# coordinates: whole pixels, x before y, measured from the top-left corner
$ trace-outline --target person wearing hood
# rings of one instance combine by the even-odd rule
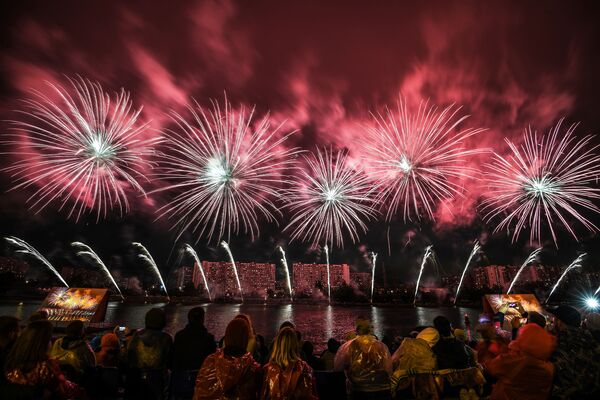
[[[308,400],[316,399],[316,386],[314,382],[313,372],[311,367],[306,362],[302,360],[299,353],[296,333],[292,328],[286,327],[279,332],[275,340],[272,353],[269,362],[265,367],[265,375],[261,397],[264,400],[299,400],[303,399]]]
[[[556,346],[556,338],[548,333],[536,323],[530,323],[523,326],[519,331],[517,338],[509,344],[509,352],[500,355],[485,363],[484,367],[488,374],[497,379],[492,391],[490,400],[499,400],[522,399],[527,400],[548,399],[552,386],[554,367],[549,360]]]
[[[106,333],[101,337],[100,342],[100,350],[96,355],[97,365],[104,367],[119,367],[120,342],[117,335],[113,333]]]
[[[352,393],[352,399],[391,399],[390,384],[390,375],[392,371],[391,357],[387,346],[378,340],[373,334],[371,322],[367,319],[359,317],[356,322],[356,337],[344,343],[337,352],[334,361],[334,371],[345,371]]]
[[[406,370],[410,369],[430,371],[436,369],[437,365],[436,357],[432,349],[438,342],[440,337],[438,331],[434,328],[429,327],[424,329],[418,334],[416,338],[407,338],[403,340],[401,344],[392,357],[392,362],[394,370]]]
[[[66,328],[64,337],[55,341],[50,351],[50,357],[56,360],[64,371],[71,379],[80,380],[87,371],[96,366],[96,361],[95,354],[90,346],[85,339],[85,327],[83,321],[77,320],[69,323]]]
[[[247,351],[249,341],[251,334],[250,327],[246,319],[240,318],[235,318],[227,326],[225,333],[223,348],[206,358],[197,376],[193,400],[210,399],[216,400],[235,399],[242,400],[249,399],[255,399],[259,397],[262,377],[260,365],[254,359],[251,353]]]

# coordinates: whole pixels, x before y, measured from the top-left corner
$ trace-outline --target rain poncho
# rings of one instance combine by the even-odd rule
[[[258,398],[261,382],[261,374],[260,365],[254,361],[252,354],[246,353],[239,357],[227,356],[220,348],[217,352],[207,357],[202,366],[197,376],[195,390],[193,400],[208,399],[237,399],[241,400]]]
[[[136,333],[130,342],[127,350],[129,367],[144,370],[151,370],[166,369],[168,366],[172,345],[172,339],[170,335],[159,330],[150,329],[146,329]]]
[[[83,374],[85,370],[96,366],[96,360],[95,355],[89,344],[84,339],[73,339],[68,337],[64,337],[55,341],[50,352],[50,357],[58,361],[61,366],[69,366],[75,373],[79,375]]]
[[[347,377],[351,384],[353,391],[362,392],[374,392],[390,390],[390,375],[392,371],[391,357],[387,346],[378,340],[372,335],[360,335],[355,338],[343,344],[337,352],[334,362],[334,369],[338,371],[346,371]]]
[[[306,362],[299,360],[294,364],[289,366],[284,370],[277,365],[269,363],[265,367],[265,376],[263,384],[261,399],[266,400],[297,400],[304,399],[308,400],[317,399],[316,390],[312,369]]]

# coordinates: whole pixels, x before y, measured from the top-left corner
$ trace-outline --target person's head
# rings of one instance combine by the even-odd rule
[[[204,324],[205,312],[203,308],[201,307],[194,307],[189,310],[188,315],[188,322],[193,325],[202,325]]]
[[[334,354],[338,352],[337,351],[340,347],[341,345],[339,341],[338,341],[334,338],[330,338],[327,343],[327,347],[328,351]]]
[[[224,338],[224,349],[243,354],[246,353],[246,349],[251,335],[248,323],[245,319],[236,317],[227,325]]]
[[[543,328],[545,328],[547,322],[545,316],[535,311],[528,312],[527,323],[534,323],[538,325]]]
[[[462,342],[466,342],[467,340],[467,338],[466,331],[462,329],[455,329],[453,333],[454,333],[455,338]]]
[[[146,313],[145,318],[145,328],[152,330],[161,330],[165,328],[166,324],[166,315],[163,309],[157,308],[152,308]]]
[[[42,320],[46,320],[48,319],[48,315],[46,311],[43,310],[39,310],[31,314],[28,319],[28,324],[34,322]]]
[[[292,328],[286,327],[280,331],[275,339],[269,362],[276,365],[284,369],[293,363],[300,359],[296,334]]]
[[[250,316],[245,314],[240,314],[235,317],[237,319],[241,319],[246,321],[250,329],[251,336],[252,335],[256,334],[255,333]]]
[[[556,343],[556,337],[545,331],[545,329],[534,323],[529,323],[520,328],[516,339],[509,344],[509,348],[513,351],[518,351],[526,354],[538,359],[545,361],[549,360],[554,350]]]
[[[7,344],[15,341],[19,333],[19,324],[20,320],[18,318],[11,316],[0,316],[0,346],[3,346]]]
[[[286,327],[288,327],[294,329],[295,329],[295,325],[290,321],[285,321],[280,325],[279,330],[280,330]]]
[[[450,321],[445,317],[440,315],[434,318],[433,322],[434,328],[438,331],[440,336],[444,337],[448,337],[452,335]]]
[[[301,349],[305,356],[310,357],[312,356],[314,351],[314,347],[312,343],[309,341],[303,341]]]
[[[26,373],[30,371],[39,363],[48,359],[48,352],[52,336],[52,331],[53,327],[51,322],[41,320],[30,323],[17,339],[7,357],[5,367],[7,371],[18,369]]]
[[[356,321],[356,331],[357,335],[368,335],[373,333],[373,328],[371,322],[368,318],[362,317],[358,317]]]
[[[113,333],[108,333],[103,335],[100,342],[101,348],[102,349],[106,351],[107,350],[115,350],[120,348],[120,343],[119,339],[117,335]]]
[[[424,329],[417,335],[417,339],[420,339],[425,341],[430,346],[428,347],[433,347],[439,340],[440,336],[438,331],[434,328],[429,327]]]
[[[74,320],[76,321],[71,321],[66,327],[65,332],[65,336],[71,339],[79,339],[84,337],[85,331],[85,327],[83,322],[79,320]]]
[[[555,319],[556,328],[560,330],[568,327],[572,327],[579,328],[581,325],[581,315],[579,311],[575,308],[571,306],[567,305],[561,305],[550,311],[554,315]]]

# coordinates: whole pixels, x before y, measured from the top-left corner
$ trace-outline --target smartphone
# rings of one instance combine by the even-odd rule
[[[126,328],[125,326],[119,326],[118,329],[119,332],[125,332]]]

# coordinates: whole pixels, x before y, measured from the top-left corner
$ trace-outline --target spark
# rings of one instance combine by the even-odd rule
[[[578,124],[573,124],[563,133],[561,129],[563,118],[544,136],[539,137],[537,133],[529,128],[525,130],[523,142],[520,146],[505,138],[511,152],[507,157],[494,152],[491,163],[486,166],[489,191],[482,205],[484,219],[488,222],[501,218],[494,231],[512,230],[512,242],[516,241],[523,230],[530,229],[530,243],[539,242],[542,238],[542,224],[547,225],[554,243],[558,247],[556,233],[557,229],[560,224],[575,238],[574,222],[578,222],[591,232],[598,232],[597,226],[582,214],[582,210],[598,214],[600,209],[592,202],[600,198],[600,189],[596,186],[600,173],[600,156],[595,152],[599,145],[592,145],[592,136],[576,137],[574,133]]]
[[[373,301],[374,288],[375,280],[375,272],[377,256],[377,253],[371,252],[371,258],[372,270],[371,289],[371,304]]]
[[[143,109],[133,110],[129,93],[123,89],[111,96],[103,90],[100,84],[83,78],[69,79],[70,88],[47,83],[54,93],[56,100],[36,90],[32,90],[32,97],[23,101],[25,109],[17,111],[26,118],[21,121],[12,121],[14,133],[9,133],[9,139],[2,143],[17,147],[9,153],[20,158],[4,170],[12,174],[15,183],[11,190],[19,190],[33,186],[37,187],[27,201],[31,209],[38,213],[52,203],[60,204],[60,211],[70,202],[68,218],[74,216],[77,221],[85,211],[95,212],[98,220],[116,207],[121,215],[130,209],[128,197],[131,191],[146,195],[140,182],[144,177],[144,170],[153,166],[147,160],[154,152],[152,148],[160,138],[147,138],[148,123],[138,124],[138,117]]]
[[[195,260],[195,264],[197,265],[202,277],[206,292],[207,292],[209,299],[209,301],[212,301],[211,293],[210,292],[208,283],[201,261],[200,261],[196,252],[192,246],[188,244],[185,244],[184,247],[185,251],[191,255],[194,259]]]
[[[546,300],[546,303],[548,303],[549,299],[560,284],[563,279],[567,274],[567,273],[573,269],[580,268],[582,267],[582,264],[583,258],[588,254],[584,253],[580,255],[563,271],[563,272],[559,278],[556,282]]]
[[[416,284],[415,293],[414,297],[413,304],[416,304],[417,296],[421,278],[427,261],[433,254],[433,245],[430,245],[426,247],[425,252],[423,256],[417,281]]]
[[[450,105],[441,111],[427,102],[421,102],[416,113],[410,111],[407,102],[399,99],[396,113],[389,109],[373,116],[375,122],[367,128],[367,160],[372,166],[372,173],[377,181],[377,201],[386,211],[386,217],[388,221],[402,209],[404,222],[421,218],[423,213],[430,219],[434,219],[434,210],[440,201],[462,195],[463,187],[457,182],[471,177],[477,172],[466,165],[469,156],[488,151],[484,149],[466,149],[465,141],[485,130],[472,128],[458,130],[459,125],[469,116],[462,116],[458,114],[461,108]]]
[[[229,246],[227,242],[223,241],[222,240],[221,245],[226,251],[230,259],[238,287],[242,302],[244,301],[242,288],[238,273],[237,267],[235,263],[235,261]]]
[[[454,301],[455,305],[457,300],[460,291],[464,277],[469,266],[474,256],[478,253],[481,248],[481,247],[478,241],[475,241],[475,243],[466,263],[461,276],[457,290]]]
[[[594,295],[598,294],[600,291],[600,286],[599,286],[594,293]]]
[[[328,299],[330,303],[331,297],[331,290],[330,271],[329,253],[329,249],[327,245],[325,245],[324,248],[326,259],[327,277],[327,281]]]
[[[316,154],[304,156],[308,168],[301,169],[286,197],[286,205],[292,214],[291,220],[285,229],[291,232],[291,240],[299,239],[314,244],[324,243],[331,245],[335,244],[339,247],[344,247],[344,234],[347,234],[354,244],[358,239],[359,231],[366,232],[367,228],[365,221],[375,217],[376,213],[373,207],[372,186],[366,174],[360,169],[356,169],[350,166],[347,153],[339,150],[336,155],[332,150],[317,150]]]
[[[101,259],[90,247],[85,244],[81,242],[72,242],[70,245],[76,249],[76,255],[82,257],[89,257],[94,263],[98,267],[103,271],[105,275],[117,290],[122,299],[125,299],[119,287],[108,269]]]
[[[168,299],[171,300],[161,274],[159,269],[156,263],[150,253],[140,242],[135,242],[131,244],[135,248],[142,253],[137,256],[142,260],[148,265],[149,265],[161,284],[161,288],[165,293]]]
[[[278,245],[278,250],[279,250],[282,256],[281,261],[284,267],[285,272],[286,276],[286,280],[288,288],[290,299],[292,301],[293,301],[292,288],[289,269],[288,266],[286,258],[286,254],[282,247]]]
[[[542,248],[537,248],[539,249],[534,250],[527,258],[522,265],[518,270],[517,273],[511,282],[506,294],[510,294],[511,291],[514,285],[520,276],[520,275],[524,269],[526,267],[534,261],[538,255],[542,250]]]
[[[593,297],[590,297],[585,299],[585,303],[587,308],[594,310],[598,309],[600,307],[600,303],[597,299]]]
[[[280,135],[281,125],[272,130],[268,114],[254,124],[254,108],[248,114],[244,107],[235,113],[231,108],[231,104],[226,100],[224,110],[214,101],[212,110],[206,110],[196,103],[196,107],[187,107],[192,117],[190,121],[173,111],[171,117],[176,126],[176,130],[170,130],[165,142],[165,151],[159,154],[162,167],[156,175],[167,183],[156,191],[173,191],[177,193],[170,202],[159,210],[159,214],[173,221],[179,237],[186,229],[198,233],[198,239],[205,235],[209,240],[227,238],[242,231],[253,239],[260,234],[258,221],[261,217],[272,223],[281,214],[273,202],[281,198],[281,185],[286,170],[294,165],[299,150],[283,148],[291,133]]]
[[[29,255],[33,257],[39,261],[52,273],[61,281],[63,285],[69,288],[69,286],[63,278],[59,273],[46,258],[39,253],[35,248],[28,243],[21,239],[13,236],[3,238],[9,243],[17,248],[15,252],[19,254]]]

